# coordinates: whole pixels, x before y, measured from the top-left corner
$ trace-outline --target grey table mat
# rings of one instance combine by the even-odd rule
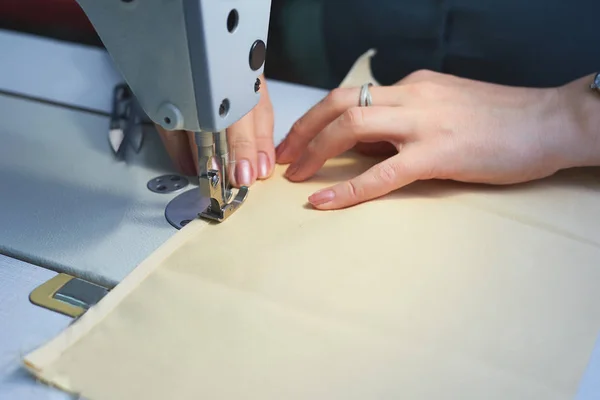
[[[161,215],[170,196],[151,193],[145,188],[146,180],[173,169],[156,134],[151,127],[141,154],[127,154],[126,162],[116,162],[110,151],[107,135],[113,87],[122,80],[106,52],[97,48],[77,45],[29,35],[0,30],[0,48],[4,49],[0,62],[0,93],[12,94],[0,97],[0,236],[0,252],[61,272],[66,272],[108,286],[113,286],[174,232]]]
[[[174,195],[153,193],[146,188],[147,180],[173,170],[156,132],[150,127],[141,154],[129,153],[124,161],[118,161],[112,155],[107,138],[108,118],[17,98],[0,95],[0,253],[24,260],[58,271],[70,273],[104,285],[112,286],[118,282],[131,270],[175,232],[164,217],[165,206]]]
[[[0,399],[13,400],[60,400],[73,399],[69,395],[37,383],[29,373],[23,369],[21,359],[23,355],[50,340],[67,326],[70,322],[71,318],[55,313],[33,305],[28,301],[28,295],[35,288],[49,279],[56,275],[54,272],[0,255]]]
[[[111,95],[114,86],[122,81],[121,75],[114,67],[110,56],[100,48],[69,43],[33,35],[9,31],[0,29],[0,48],[2,52],[0,59],[0,92],[14,93],[45,101],[107,114],[111,112],[112,102]]]

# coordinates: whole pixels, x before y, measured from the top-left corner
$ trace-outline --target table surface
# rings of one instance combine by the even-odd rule
[[[0,208],[14,207],[13,203],[37,196],[43,199],[41,180],[53,174],[43,170],[44,164],[37,161],[34,168],[15,157],[10,158],[12,165],[7,162],[11,152],[17,153],[14,146],[24,145],[17,139],[17,133],[40,140],[47,145],[52,145],[51,141],[43,142],[43,135],[34,135],[31,131],[43,128],[50,120],[72,129],[64,135],[78,140],[82,148],[99,150],[91,145],[106,146],[106,132],[112,87],[120,78],[113,68],[108,56],[101,50],[34,37],[0,31],[0,46],[4,52],[0,65],[0,110],[11,110],[0,114],[0,136],[4,141],[0,149],[0,175],[8,169],[14,174],[21,172],[20,180],[13,180],[21,186],[9,196],[0,196]],[[9,228],[0,230],[0,399],[23,400],[69,399],[68,395],[36,383],[20,366],[20,356],[49,340],[69,324],[70,318],[34,306],[28,301],[29,292],[57,274],[47,268],[60,269],[51,257],[45,257],[54,246],[65,254],[65,244],[72,244],[76,248],[86,248],[89,242],[120,241],[118,230],[106,229],[94,236],[92,232],[76,235],[78,224],[72,224],[73,232],[61,238],[62,233],[51,227],[51,218],[28,233],[26,245],[17,252],[11,251],[6,243],[16,243],[15,236],[24,235],[22,228],[15,227],[20,218],[13,218],[8,225],[3,220],[1,226]],[[270,84],[276,115],[276,135],[279,140],[299,114],[277,107],[282,104],[292,110],[300,110],[308,104],[318,101],[324,93],[319,90],[274,82]],[[134,240],[128,249],[135,254],[107,280],[116,281],[135,265],[137,259],[145,257],[168,236],[174,232],[164,222],[161,207],[155,207],[153,211],[147,211],[147,232],[152,236],[149,241]],[[600,340],[594,352],[588,369],[583,377],[577,400],[600,399]],[[88,171],[101,182],[108,176],[124,174],[134,181],[140,181],[166,167],[149,166],[143,156],[132,161],[134,172],[116,169],[105,174],[104,170]],[[101,268],[115,258],[115,247],[107,245],[100,251],[96,248],[94,264],[88,269]],[[121,195],[130,196],[133,205],[144,201],[145,191],[137,197],[126,191],[127,184],[120,188],[94,192],[94,196],[122,191]],[[53,198],[46,196],[46,202],[34,203],[38,217],[55,207],[61,196]],[[79,256],[70,255],[61,261],[66,268],[91,255],[83,250]],[[96,202],[97,212],[104,213],[118,207],[113,203]],[[85,142],[75,133],[82,130],[94,133],[91,142]],[[56,168],[56,163],[66,169],[59,157],[52,157],[47,169]],[[71,178],[72,187],[85,190],[84,181]],[[36,243],[51,242],[46,253],[36,248]],[[70,208],[91,200],[82,196]],[[61,130],[50,134],[56,141],[60,141]],[[6,256],[9,252],[11,256],[31,261],[36,265]],[[0,212],[0,217],[8,218],[6,213]],[[96,163],[102,163],[101,157],[97,156]],[[21,148],[24,155],[29,148]],[[7,118],[17,115],[22,118]]]
[[[23,400],[54,400],[71,398],[64,393],[36,383],[31,377],[21,366],[20,357],[52,338],[64,329],[70,323],[71,318],[44,309],[33,305],[28,301],[28,294],[38,286],[57,274],[56,273],[30,264],[0,255],[0,399]]]

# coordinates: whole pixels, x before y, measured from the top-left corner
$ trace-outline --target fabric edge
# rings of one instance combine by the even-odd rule
[[[181,235],[177,233],[152,253],[119,284],[102,299],[96,306],[91,308],[78,319],[51,340],[26,355],[22,360],[25,368],[43,382],[48,383],[48,379],[44,379],[44,369],[58,359],[65,350],[72,346],[108,315],[123,300],[168,257],[172,254],[174,250],[193,238],[194,234]],[[189,233],[193,231],[198,232],[211,224],[203,220],[198,219],[185,226],[182,230]],[[62,390],[69,391],[68,382],[60,385]]]

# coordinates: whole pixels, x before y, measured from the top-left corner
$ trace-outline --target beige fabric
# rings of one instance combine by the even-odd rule
[[[509,188],[487,188],[443,182],[420,182],[373,202],[340,211],[319,212],[305,205],[306,198],[315,190],[362,172],[376,161],[349,154],[329,162],[310,183],[291,184],[281,176],[285,168],[279,167],[273,179],[255,185],[245,207],[223,224],[211,225],[195,220],[143,263],[97,306],[50,343],[25,358],[26,365],[40,379],[93,400],[148,399],[469,399],[572,399],[600,329],[600,227],[600,185],[595,170],[571,171],[541,182]]]
[[[349,87],[359,87],[366,83],[371,83],[376,86],[380,85],[374,77],[372,73],[370,60],[376,55],[377,51],[374,49],[370,49],[360,57],[356,61],[345,78],[340,84],[339,86],[344,88]]]

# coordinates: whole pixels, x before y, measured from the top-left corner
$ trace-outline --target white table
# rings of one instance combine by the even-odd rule
[[[0,399],[27,400],[66,399],[71,397],[34,382],[19,366],[21,355],[52,338],[69,324],[70,319],[34,306],[28,300],[29,292],[56,274],[46,268],[77,270],[78,263],[93,258],[85,270],[98,280],[115,283],[175,231],[164,220],[163,213],[168,197],[158,198],[138,188],[128,188],[128,184],[99,190],[113,176],[126,176],[135,184],[170,168],[163,154],[152,152],[152,164],[142,157],[132,159],[131,165],[121,168],[112,167],[103,161],[109,151],[106,137],[113,85],[121,80],[106,53],[101,50],[24,35],[0,31],[0,48],[4,50],[0,63],[0,148],[8,154],[6,136],[18,145],[17,133],[30,134],[32,130],[41,129],[50,121],[54,121],[53,137],[45,143],[49,146],[71,134],[69,145],[94,155],[87,163],[75,164],[99,181],[92,196],[85,196],[85,180],[66,178],[71,184],[72,196],[77,196],[90,207],[90,213],[113,216],[121,214],[114,226],[96,221],[89,222],[105,229],[91,240],[90,235],[99,228],[85,230],[76,224],[60,226],[73,229],[54,242],[44,236],[57,238],[56,224],[63,223],[54,219],[39,219],[36,228],[25,233],[18,227],[19,217],[14,217],[9,225],[0,225],[0,253],[13,252],[6,244],[19,234],[28,244],[12,254],[13,258],[0,255]],[[9,168],[16,173],[24,169],[23,179],[14,181],[23,185],[19,196],[40,208],[29,211],[42,215],[49,210],[61,210],[58,205],[30,200],[38,196],[58,202],[60,197],[47,196],[40,188],[40,181],[28,181],[28,176],[56,178],[49,170],[68,167],[63,159],[68,151],[59,158],[48,155],[46,164],[36,159],[42,154],[34,146],[11,150],[23,152],[23,156],[12,158],[17,165],[10,166],[0,160],[0,170]],[[270,87],[276,114],[276,138],[281,139],[298,115],[286,112],[286,108],[301,109],[319,100],[325,93],[319,90],[272,82]],[[600,340],[581,384],[578,400],[600,399]],[[117,244],[131,234],[145,235],[141,238],[129,237],[131,245],[121,249]],[[76,132],[94,132],[92,142],[82,142]],[[7,200],[10,196],[0,196],[0,208],[13,207]],[[116,194],[127,201],[106,201]],[[119,264],[114,270],[97,271],[115,263]],[[44,268],[17,260],[13,257],[30,260]],[[47,242],[51,244],[40,250],[36,244]],[[106,168],[88,166],[104,163]],[[141,228],[131,221],[144,222]],[[29,156],[33,163],[21,162]],[[70,170],[74,176],[82,173]],[[62,244],[66,248],[53,249]]]
[[[64,393],[36,383],[26,371],[21,368],[20,358],[24,354],[47,341],[60,332],[70,323],[71,318],[32,305],[28,300],[29,292],[52,277],[57,273],[0,255],[0,399],[21,400],[60,400],[71,398]]]

